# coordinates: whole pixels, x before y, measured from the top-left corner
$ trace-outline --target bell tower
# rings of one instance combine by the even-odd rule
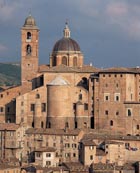
[[[26,86],[27,87],[31,84],[31,80],[36,77],[36,75],[38,71],[38,45],[39,33],[39,29],[36,25],[35,19],[30,15],[25,19],[25,22],[21,30],[21,82],[22,86]]]

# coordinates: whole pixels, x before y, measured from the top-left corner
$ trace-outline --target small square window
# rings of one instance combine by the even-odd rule
[[[105,110],[105,115],[108,115],[109,111],[108,113],[108,110]]]
[[[90,155],[90,160],[93,160],[93,155]]]

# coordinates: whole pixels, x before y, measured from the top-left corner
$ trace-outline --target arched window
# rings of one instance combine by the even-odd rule
[[[65,57],[62,57],[62,64],[67,65],[67,57],[63,56]]]
[[[27,40],[30,40],[31,38],[31,33],[29,32],[27,32]]]
[[[87,124],[88,123],[84,122],[84,127],[87,128]]]
[[[82,100],[82,94],[80,92],[79,96],[79,100]]]
[[[74,57],[73,60],[73,66],[77,66],[77,57]]]
[[[69,123],[67,121],[65,124],[66,129],[67,128],[69,128]]]
[[[113,121],[111,119],[110,124],[110,126],[113,126]]]
[[[27,45],[26,49],[26,53],[27,55],[31,55],[32,49],[30,45]]]
[[[52,66],[56,66],[56,57],[53,58]]]
[[[130,116],[132,115],[131,110],[131,109],[126,110],[129,112],[127,112],[129,117]]]
[[[40,95],[38,94],[36,94],[36,98],[39,99],[40,97]]]

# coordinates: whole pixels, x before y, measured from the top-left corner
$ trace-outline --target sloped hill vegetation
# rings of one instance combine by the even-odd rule
[[[20,81],[21,69],[19,64],[5,63],[0,63],[0,86],[5,86],[3,85],[8,86],[16,85],[20,84]]]

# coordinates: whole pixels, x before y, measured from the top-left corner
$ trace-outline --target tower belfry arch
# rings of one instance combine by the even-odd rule
[[[34,78],[35,78],[38,71],[38,49],[39,29],[36,24],[35,19],[29,13],[29,15],[25,20],[25,22],[21,30],[21,65],[21,80],[22,86],[24,85],[28,86],[28,83]]]

